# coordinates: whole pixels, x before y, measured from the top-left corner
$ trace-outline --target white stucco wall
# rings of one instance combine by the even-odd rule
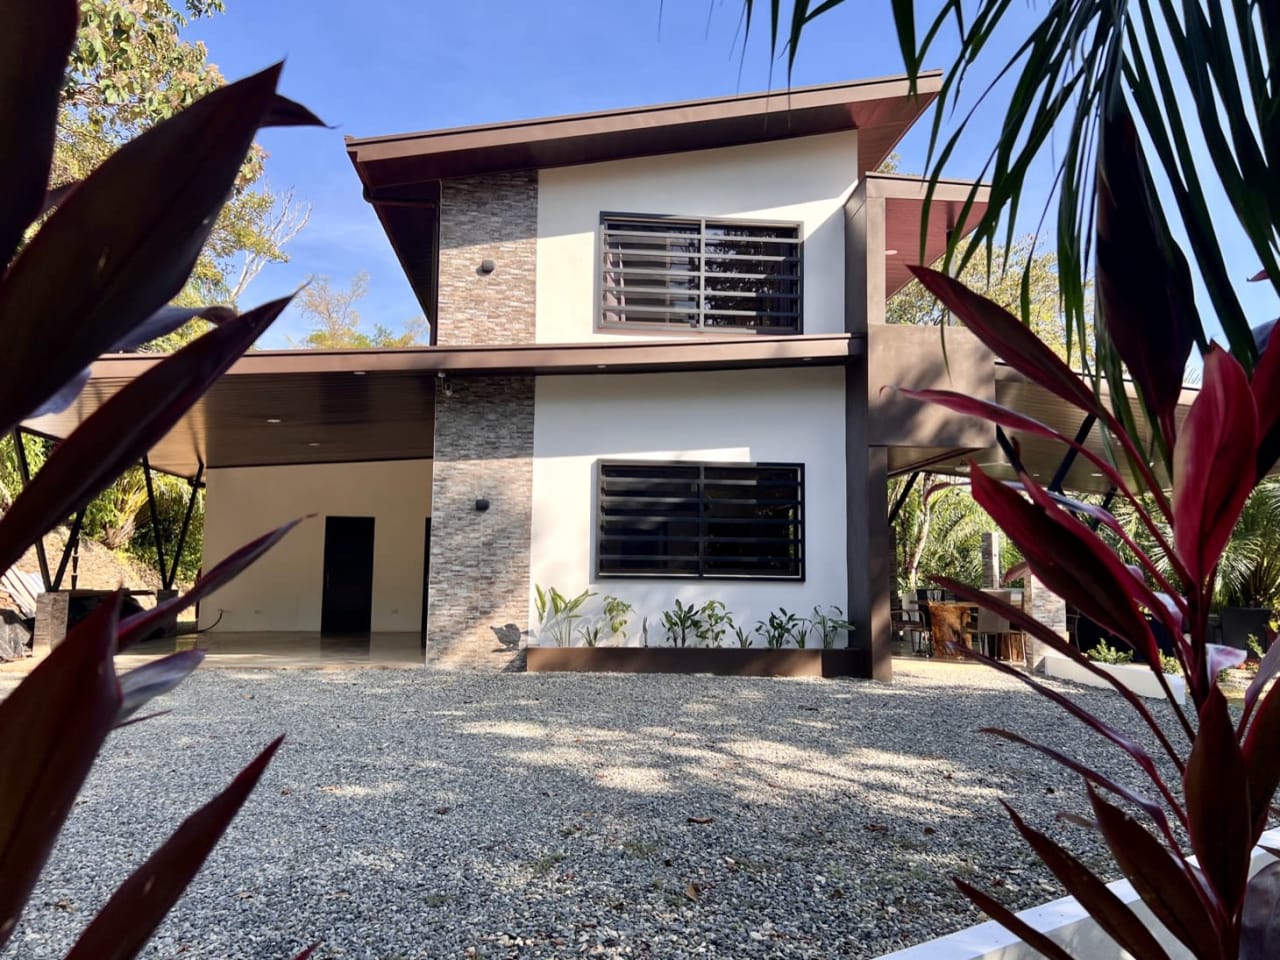
[[[847,606],[843,370],[823,368],[587,377],[542,377],[537,380],[534,448],[531,571],[532,582],[572,595],[587,589],[624,598],[637,608],[630,634],[638,634],[641,617],[650,617],[650,644],[660,642],[660,612],[672,607],[676,598],[697,605],[714,598],[724,602],[737,623],[750,627],[780,606],[806,616],[815,604]],[[767,461],[802,462],[805,466],[805,582],[635,579],[595,579],[593,560],[596,505],[595,464],[598,459],[630,459],[738,462]],[[588,612],[599,613],[599,597],[593,599]],[[531,587],[530,624],[536,626]]]
[[[324,516],[371,516],[375,518],[372,628],[375,632],[420,630],[425,518],[430,515],[432,474],[430,461],[402,461],[208,470],[203,566],[206,570],[246,542],[291,519],[314,513],[246,572],[201,603],[200,627],[210,626],[223,610],[216,632],[255,631],[317,631],[320,627],[323,580]]]
[[[803,329],[806,334],[844,332],[844,202],[857,181],[857,133],[852,131],[751,145],[544,170],[539,173],[536,342],[584,342],[600,337],[617,340],[653,338],[654,332],[629,335],[597,332],[599,256],[598,230],[601,212],[752,218],[801,222],[803,245]],[[679,330],[657,334],[677,337]]]

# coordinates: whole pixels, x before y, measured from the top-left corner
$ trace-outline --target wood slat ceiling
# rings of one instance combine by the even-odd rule
[[[254,351],[241,358],[149,454],[155,468],[182,476],[195,476],[202,463],[209,468],[433,458],[435,392],[440,378],[631,373],[842,365],[865,352],[865,339],[843,333],[805,336],[713,337],[680,340],[337,351]],[[65,437],[126,384],[161,360],[155,355],[107,356],[94,363],[90,383],[67,410],[26,422],[24,428],[55,438]]]
[[[202,462],[209,468],[428,458],[433,456],[435,375],[420,373],[385,373],[362,375],[344,371],[330,373],[239,375],[223,377],[176,427],[154,447],[149,457],[154,468],[184,476],[195,476]],[[64,436],[129,381],[125,378],[94,378],[72,408],[27,424],[31,430],[56,437]]]

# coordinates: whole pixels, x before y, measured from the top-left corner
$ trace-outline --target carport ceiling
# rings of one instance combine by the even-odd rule
[[[299,373],[232,374],[222,377],[181,422],[153,448],[148,458],[155,468],[181,476],[194,476],[202,465],[212,468],[431,458],[434,449],[434,375],[421,373],[328,371]],[[44,417],[27,425],[29,429],[55,437],[66,435],[132,378],[95,376],[72,407],[60,414]]]
[[[177,475],[194,477],[202,466],[216,468],[433,458],[436,384],[443,378],[616,374],[812,366],[843,366],[851,357],[865,354],[865,337],[844,334],[720,337],[698,340],[555,344],[488,345],[467,347],[332,351],[254,351],[239,359],[148,456],[153,467]],[[89,384],[68,410],[23,423],[25,429],[54,438],[65,438],[119,390],[162,359],[156,355],[107,356],[94,363]]]

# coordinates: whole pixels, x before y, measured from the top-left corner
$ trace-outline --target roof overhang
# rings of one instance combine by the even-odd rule
[[[472,175],[531,170],[710,149],[858,130],[858,171],[874,171],[937,96],[941,86],[941,72],[921,72],[914,84],[903,76],[514,122],[365,138],[347,138],[347,151],[362,184],[364,196],[373,206],[418,299],[428,317],[434,317],[441,180]]]
[[[570,375],[764,369],[777,367],[838,366],[865,352],[864,339],[841,334],[785,337],[708,337],[694,341],[645,340],[636,342],[336,351],[259,351],[243,356],[148,454],[153,468],[192,478],[203,468],[214,468],[432,458],[436,381],[443,377]],[[129,354],[103,357],[92,365],[90,381],[75,403],[62,412],[33,419],[24,428],[54,438],[65,438],[124,386],[162,360],[162,356]]]
[[[854,130],[859,130],[859,165],[863,171],[875,169],[936,97],[942,84],[940,71],[921,72],[914,84],[905,76],[865,80],[540,119],[365,138],[347,138],[347,151],[369,193],[384,189],[470,175],[546,168],[710,149]]]
[[[898,174],[870,173],[863,178],[847,205],[883,203],[883,231],[877,231],[874,221],[868,223],[868,246],[875,246],[883,236],[886,301],[914,278],[909,269],[913,265],[932,265],[946,252],[948,243],[955,234],[963,235],[972,231],[989,206],[990,185],[964,180],[940,179],[930,184],[929,179]]]

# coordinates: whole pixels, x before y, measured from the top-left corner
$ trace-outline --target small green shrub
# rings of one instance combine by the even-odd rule
[[[1163,674],[1170,675],[1181,676],[1183,672],[1181,663],[1177,657],[1162,653],[1160,655],[1160,663]]]
[[[845,619],[842,609],[838,606],[832,605],[824,611],[821,606],[814,606],[813,611],[813,618],[809,621],[811,628],[820,640],[823,649],[833,649],[840,632],[849,632],[853,631],[853,625]]]
[[[1125,651],[1112,647],[1104,640],[1100,640],[1097,646],[1086,653],[1089,659],[1102,663],[1114,665],[1130,664],[1133,660],[1133,652]]]
[[[602,621],[598,619],[580,624],[577,630],[578,636],[582,638],[586,646],[592,648],[598,646],[604,625]]]
[[[1261,660],[1265,655],[1265,651],[1262,646],[1260,639],[1255,634],[1249,634],[1247,638],[1247,644],[1249,649],[1257,659]]]
[[[722,647],[725,634],[731,627],[733,622],[724,603],[717,600],[708,600],[701,608],[697,626],[697,636],[701,645],[718,649]]]
[[[700,627],[699,609],[691,604],[686,605],[678,598],[672,610],[663,612],[662,617],[668,640],[672,646],[686,647],[690,637],[698,638]]]
[[[626,639],[625,629],[634,608],[631,604],[615,596],[607,595],[603,598],[602,605],[603,613],[608,623],[610,633],[621,640],[624,646]]]
[[[539,642],[545,632],[551,636],[556,646],[570,646],[573,630],[573,621],[582,618],[581,608],[594,593],[587,590],[572,598],[563,595],[554,587],[545,588],[535,584],[535,609],[539,619]]]
[[[783,607],[778,610],[769,614],[767,620],[757,621],[757,629],[765,639],[769,649],[780,649],[786,646],[788,640],[793,640],[799,635],[803,624],[803,629],[807,633],[807,621],[804,621],[795,614],[787,611]],[[798,646],[803,646],[802,639]]]

